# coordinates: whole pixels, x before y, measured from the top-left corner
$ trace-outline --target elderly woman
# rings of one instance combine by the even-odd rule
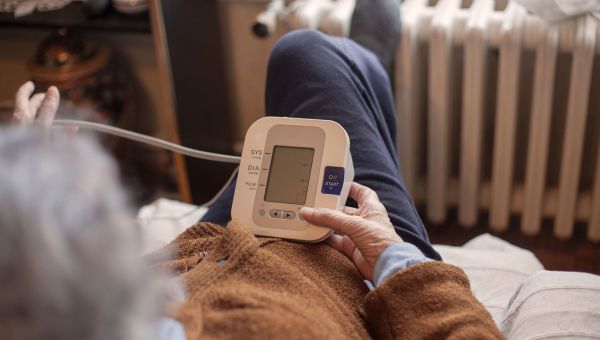
[[[157,333],[157,318],[164,312],[162,295],[165,288],[166,276],[153,271],[140,257],[140,243],[126,199],[118,182],[113,162],[93,140],[81,136],[69,137],[60,133],[49,135],[39,128],[11,128],[0,131],[0,283],[0,339],[153,339]],[[53,114],[46,115],[42,106],[39,117],[42,121]]]
[[[306,244],[253,236],[244,225],[230,219],[233,186],[210,209],[203,221],[185,231],[167,248],[151,257],[179,275],[186,288],[186,297],[171,315],[184,326],[186,338],[369,338],[502,338],[490,315],[472,295],[467,277],[459,268],[437,261],[440,257],[430,245],[427,234],[402,181],[395,156],[395,125],[391,91],[387,76],[374,55],[350,40],[329,37],[314,31],[300,31],[286,35],[274,49],[269,64],[266,99],[266,113],[336,120],[349,132],[357,176],[349,194],[358,206],[341,211],[303,208],[303,218],[314,224],[331,228],[338,232],[323,244]],[[136,253],[134,233],[109,160],[89,140],[76,138],[70,142],[54,133],[47,142],[42,132],[4,131],[0,148],[3,176],[12,180],[2,186],[3,214],[0,232],[3,254],[0,270],[4,283],[0,332],[11,331],[21,337],[144,339],[156,328],[149,320],[156,319],[159,279],[146,269]],[[50,123],[56,109],[57,91],[51,88],[47,94],[29,98],[34,89],[28,83],[18,92],[16,116],[21,120]],[[184,337],[173,332],[172,338]]]

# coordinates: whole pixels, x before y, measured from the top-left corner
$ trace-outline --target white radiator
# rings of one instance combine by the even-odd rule
[[[397,57],[395,80],[399,131],[399,156],[405,181],[418,202],[425,203],[427,220],[440,223],[447,219],[449,207],[457,207],[459,224],[469,227],[479,222],[488,222],[494,231],[506,230],[514,215],[519,218],[521,230],[528,235],[540,232],[543,218],[552,221],[555,235],[560,238],[570,238],[577,222],[586,227],[588,239],[600,241],[600,55],[599,22],[589,15],[558,25],[549,25],[530,15],[520,5],[492,0],[407,0],[402,5],[402,30]],[[488,211],[489,221],[479,221],[482,211]]]

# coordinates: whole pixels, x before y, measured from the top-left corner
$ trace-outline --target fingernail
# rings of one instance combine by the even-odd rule
[[[53,85],[54,86],[50,86],[48,89],[47,93],[53,92],[55,93],[59,93],[58,89],[57,87]]]
[[[302,207],[300,211],[301,215],[305,218],[310,218],[313,216],[314,212],[314,208],[308,207]]]

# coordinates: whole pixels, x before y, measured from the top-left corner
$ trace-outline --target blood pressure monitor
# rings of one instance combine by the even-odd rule
[[[349,138],[343,127],[334,121],[324,120],[272,117],[265,117],[255,122],[248,130],[245,139],[232,208],[232,218],[248,226],[254,234],[258,235],[313,242],[319,242],[333,233],[330,229],[312,225],[302,219],[299,212],[302,207],[320,207],[340,210],[344,207],[354,175]]]

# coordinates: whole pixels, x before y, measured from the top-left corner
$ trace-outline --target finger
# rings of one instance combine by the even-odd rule
[[[361,252],[354,243],[348,236],[344,235],[337,235],[335,234],[330,236],[327,241],[330,246],[340,252],[352,261],[359,270],[367,279],[371,280],[373,275],[372,265],[369,264],[366,259]]]
[[[357,215],[358,209],[353,207],[346,206],[343,208],[343,212],[349,215]]]
[[[28,112],[30,112],[32,116],[32,119],[35,119],[36,114],[45,96],[45,93],[37,93],[32,96],[29,101],[29,107]]]
[[[340,233],[345,234],[352,238],[364,229],[363,224],[364,220],[357,216],[352,216],[336,210],[325,208],[316,208],[302,207],[300,213],[305,220],[312,224],[332,229]]]
[[[341,235],[335,234],[333,234],[326,240],[329,245],[335,249],[341,252],[343,248],[342,246],[343,236]]]
[[[333,234],[329,237],[327,241],[329,245],[343,254],[350,259],[353,259],[354,254],[356,247],[353,241],[349,237],[342,235]]]
[[[15,104],[14,117],[19,121],[24,123],[33,121],[33,117],[29,117],[28,111],[29,107],[29,99],[34,90],[34,85],[30,80],[21,86],[17,91],[15,98]]]
[[[350,189],[349,196],[355,200],[358,203],[359,207],[365,207],[369,209],[380,210],[385,210],[385,208],[379,199],[375,191],[367,187],[357,183],[353,182]]]
[[[343,235],[342,242],[342,253],[352,259],[355,253],[358,249],[352,239],[347,236],[348,235]]]
[[[55,86],[51,86],[47,91],[45,96],[40,106],[38,114],[38,121],[47,126],[51,124],[57,112],[60,100],[60,95],[58,90]]]
[[[369,262],[363,255],[358,248],[354,250],[354,251],[351,258],[353,262],[362,275],[370,281],[372,281],[373,277],[374,265],[369,263]]]

